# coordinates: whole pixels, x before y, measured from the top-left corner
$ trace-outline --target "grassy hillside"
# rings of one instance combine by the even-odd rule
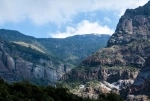
[[[47,38],[49,39],[41,38],[43,39],[38,39],[38,43],[39,42],[44,46],[53,54],[61,59],[62,59],[66,62],[73,64],[75,66],[76,66],[81,62],[88,56],[91,55],[91,54],[99,49],[100,49],[106,46],[108,40],[110,36],[108,35],[99,35],[101,36],[97,35],[91,34],[89,35],[78,35],[71,37],[70,37],[63,39]]]
[[[0,37],[5,40],[8,41],[16,43],[22,46],[27,46],[25,47],[32,46],[32,48],[39,51],[44,53],[48,53],[48,50],[42,45],[37,41],[37,39],[31,36],[28,36],[23,34],[19,32],[14,30],[10,30],[0,29]]]

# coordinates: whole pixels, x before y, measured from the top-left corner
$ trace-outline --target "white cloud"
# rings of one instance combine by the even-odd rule
[[[58,24],[59,24],[63,23],[67,21],[71,21],[71,17],[79,13],[80,12],[88,12],[96,10],[109,10],[109,11],[113,10],[119,13],[119,15],[124,13],[125,9],[130,8],[134,8],[144,4],[149,0],[0,0],[0,24],[2,24],[6,22],[14,22],[16,23],[21,21],[25,19],[27,19],[31,20],[34,24],[39,25],[45,24],[50,22],[54,22]]]
[[[111,34],[109,35],[113,34],[114,30],[109,28],[109,27],[105,25],[103,26],[102,26],[98,23],[97,22],[93,22],[93,23],[86,20],[83,21],[79,23],[78,23],[76,27],[67,26],[66,29],[66,31],[64,32],[59,32],[59,31],[55,33],[50,33],[49,36],[55,38],[65,38],[69,36],[77,35],[88,34],[94,33],[101,34]]]
[[[104,21],[111,23],[112,22],[108,17],[104,17]]]

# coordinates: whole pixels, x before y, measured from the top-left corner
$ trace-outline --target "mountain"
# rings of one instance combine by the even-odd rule
[[[44,52],[48,53],[48,49],[47,51],[46,48],[41,45],[37,40],[37,39],[31,36],[28,36],[21,33],[17,31],[13,30],[0,29],[0,37],[5,40],[10,42],[14,42],[15,43],[26,47],[30,46],[36,50],[40,51],[44,53]]]
[[[30,46],[34,49],[40,51],[44,53],[49,54],[60,59],[64,62],[68,64],[72,65],[72,67],[74,67],[76,66],[88,56],[100,48],[105,47],[110,36],[108,35],[103,34],[101,35],[96,34],[80,35],[76,35],[74,36],[61,39],[53,38],[33,38],[35,37],[25,35],[17,31],[11,30],[1,29],[0,32],[0,37],[1,37],[5,40],[27,47]]]
[[[32,47],[26,47],[19,45],[15,43],[11,43],[2,39],[0,39],[0,77],[2,78],[9,83],[18,81],[27,80],[31,81],[31,82],[36,84],[43,85],[54,84],[65,72],[63,68],[65,68],[64,64],[60,61],[54,57],[51,56],[36,50],[31,48]]]
[[[123,97],[126,97],[129,101],[133,101],[134,98],[136,101],[140,101],[140,99],[143,101],[149,101],[147,96],[150,96],[150,87],[148,86],[150,83],[150,41],[150,8],[150,0],[148,3],[141,7],[139,7],[135,9],[127,9],[125,13],[120,19],[114,34],[111,36],[109,40],[106,48],[101,49],[97,51],[93,54],[85,59],[78,67],[74,69],[63,77],[62,80],[64,79],[68,82],[75,82],[73,81],[81,82],[84,84],[88,81],[95,80],[104,82],[106,86],[112,89],[110,90],[118,89]],[[107,82],[108,84],[105,83]],[[112,85],[114,86],[109,86]],[[129,95],[128,97],[126,96]]]
[[[66,72],[70,71],[70,69],[74,67],[75,64],[72,63],[70,57],[80,57],[76,59],[79,64],[79,60],[83,60],[87,55],[99,48],[106,45],[106,41],[108,40],[109,36],[107,35],[102,35],[102,37],[94,35],[83,35],[87,38],[83,38],[83,36],[76,36],[64,39],[60,39],[44,38],[46,39],[35,38],[31,36],[27,36],[17,31],[11,30],[1,29],[0,32],[0,69],[0,77],[4,79],[6,81],[11,83],[12,82],[27,80],[31,81],[33,83],[43,85],[55,84]],[[85,48],[78,51],[73,51],[73,49],[74,48],[78,49],[76,48]],[[68,57],[61,57],[61,54],[67,55]],[[67,45],[67,43],[71,43],[71,46]],[[95,40],[99,40],[99,43],[95,41]],[[56,46],[62,47],[60,48],[56,48]],[[91,49],[88,50],[88,49],[90,45]],[[69,58],[68,61],[64,59]],[[101,42],[104,41],[104,43]],[[84,54],[82,53],[85,52]]]
[[[71,65],[76,66],[83,61],[86,57],[90,55],[94,52],[100,48],[105,47],[110,36],[108,35],[101,34],[103,35],[101,35],[90,34],[86,35],[76,35],[71,37],[63,38],[65,39],[48,38],[47,39],[43,38],[37,39],[39,43],[40,43],[45,47],[53,54],[57,57],[58,57],[68,63],[73,64]]]

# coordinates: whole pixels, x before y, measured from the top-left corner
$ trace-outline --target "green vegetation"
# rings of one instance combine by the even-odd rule
[[[49,61],[53,61],[53,64],[57,64],[56,65],[60,63],[61,60],[58,58],[54,57],[49,54],[44,53],[39,51],[40,50],[36,50],[31,47],[26,47],[22,45],[14,43],[9,43],[11,42],[4,41],[6,46],[10,49],[8,50],[12,50],[9,52],[14,52],[18,52],[17,55],[17,56],[22,58],[27,61],[29,61],[35,64],[39,64],[45,66],[47,65],[44,63],[41,64],[39,61],[41,59],[47,60]],[[17,58],[15,53],[14,57],[13,54],[13,53],[12,54],[12,56],[14,59]]]
[[[42,44],[45,47],[53,54],[61,59],[65,60],[64,61],[73,65],[76,66],[83,61],[86,57],[90,55],[94,52],[106,46],[107,44],[107,42],[110,36],[108,35],[101,35],[101,37],[98,37],[100,36],[89,34],[91,35],[78,35],[71,37],[70,37],[63,39],[58,39],[50,38],[46,39],[44,38],[38,39],[38,42]]]
[[[33,85],[28,82],[21,82],[12,84],[8,84],[6,83],[2,80],[0,80],[0,101],[123,101],[119,96],[113,93],[107,94],[108,95],[104,94],[99,95],[99,99],[95,100],[87,98],[82,98],[69,92],[69,90],[65,88],[56,88],[49,86],[46,87]]]
[[[40,52],[45,53],[45,52],[38,47],[34,45],[27,43],[19,41],[17,42],[13,42],[15,43],[25,47],[29,47],[35,50]]]
[[[0,29],[0,37],[5,40],[10,42],[14,42],[24,46],[28,46],[26,45],[28,44],[34,47],[31,48],[36,49],[43,52],[47,52],[46,48],[37,41],[35,37],[34,39],[34,37],[25,35],[19,32],[14,30],[10,30]]]
[[[74,81],[76,80],[69,82],[65,81],[61,81],[57,82],[56,86],[57,84],[57,87],[68,88],[72,93],[73,88],[74,89],[78,90],[80,85],[85,85],[85,87],[90,87],[99,89],[97,88],[101,87],[99,85],[101,84],[100,81],[94,80],[80,81]]]
[[[41,58],[45,59],[50,60],[50,57],[47,55],[43,53],[38,51],[39,50],[35,50],[30,47],[25,47],[15,43],[10,43],[9,48],[12,50],[18,51],[22,53],[23,53],[27,54],[23,56],[24,59],[30,61],[35,62],[39,60]]]
[[[11,42],[12,42],[24,47],[29,48],[29,47],[36,51],[38,51],[44,53],[53,57],[51,60],[56,60],[58,63],[58,61],[64,64],[68,64],[72,66],[70,67],[75,67],[80,63],[88,56],[99,49],[100,49],[106,46],[107,44],[107,42],[110,36],[105,34],[100,36],[95,35],[91,34],[87,35],[78,35],[70,37],[64,39],[48,38],[37,38],[30,36],[25,35],[17,31],[13,30],[0,29],[0,37],[5,40]],[[31,61],[32,61],[32,59],[28,59]],[[55,57],[57,58],[54,58]],[[34,58],[33,59],[34,61]]]
[[[118,66],[120,65],[110,66],[104,65],[100,67],[103,69],[113,69],[126,70],[139,71],[140,69],[136,67],[131,65],[125,66]]]
[[[78,70],[81,71],[81,70],[86,71],[90,71],[95,70],[101,67],[99,66],[85,66],[79,65],[79,66],[73,69],[73,70],[78,71]]]

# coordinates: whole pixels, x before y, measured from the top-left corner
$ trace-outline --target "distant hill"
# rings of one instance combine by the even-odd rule
[[[81,62],[88,56],[90,55],[97,50],[102,48],[105,47],[110,36],[108,35],[99,35],[90,34],[86,35],[76,35],[71,37],[63,38],[65,39],[48,38],[47,39],[45,38],[37,39],[39,43],[40,43],[45,47],[54,55],[59,58],[64,60],[66,62],[74,65],[75,66],[76,66]]]

